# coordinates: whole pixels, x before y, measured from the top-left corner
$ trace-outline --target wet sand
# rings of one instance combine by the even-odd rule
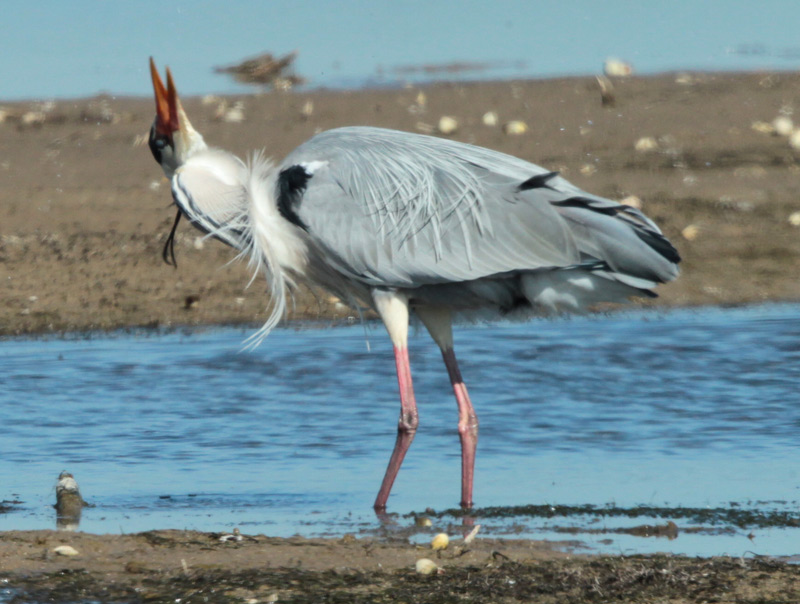
[[[539,81],[434,85],[425,88],[425,106],[418,104],[420,88],[384,91],[288,93],[224,99],[244,103],[244,122],[228,123],[214,119],[221,100],[186,99],[185,108],[208,142],[244,155],[262,147],[278,159],[318,130],[356,124],[426,132],[447,114],[461,123],[452,138],[505,151],[558,171],[587,191],[619,200],[634,194],[681,251],[683,276],[658,290],[661,297],[647,304],[670,306],[752,303],[800,299],[800,231],[788,218],[800,208],[796,193],[800,172],[800,152],[792,151],[786,138],[755,131],[751,125],[791,110],[800,95],[800,74],[698,74],[682,79],[673,74],[616,81],[616,104],[604,107],[594,77]],[[442,558],[407,543],[382,538],[329,540],[256,538],[242,542],[220,543],[217,535],[177,531],[114,536],[36,531],[0,533],[0,584],[25,590],[27,601],[259,601],[594,602],[787,602],[800,600],[800,569],[763,558],[587,557],[568,555],[547,543],[481,539],[461,557],[446,551]],[[149,153],[145,140],[153,115],[152,100],[99,97],[38,106],[32,103],[2,103],[8,117],[0,125],[0,278],[0,335],[36,334],[93,329],[261,322],[267,302],[261,280],[246,288],[250,274],[229,249],[182,225],[176,238],[177,270],[162,263],[161,250],[174,217],[168,185]],[[290,318],[341,319],[352,313],[334,307],[324,293],[300,289]],[[421,577],[412,568],[419,557],[433,557],[444,573]],[[516,136],[505,134],[500,125],[511,119],[525,120],[529,132]],[[80,554],[69,559],[51,552],[59,544],[71,544]],[[494,110],[500,118],[498,126],[484,126],[480,116]],[[637,151],[636,142],[652,136],[656,147]]]
[[[617,200],[634,194],[682,252],[682,278],[659,289],[658,305],[738,304],[800,299],[800,281],[796,277],[800,248],[800,230],[788,220],[800,207],[796,192],[800,173],[800,152],[792,151],[786,138],[762,133],[751,128],[753,121],[771,121],[782,110],[790,112],[800,92],[800,74],[775,74],[697,74],[683,79],[673,74],[616,81],[616,105],[603,107],[595,78],[492,83],[442,84],[426,87],[424,107],[417,102],[421,88],[380,91],[284,93],[223,99],[230,105],[244,103],[244,122],[229,123],[215,119],[221,100],[185,99],[186,110],[208,142],[244,155],[259,148],[278,159],[319,130],[357,124],[426,132],[444,115],[454,116],[461,125],[452,138],[508,152],[560,172],[582,188]],[[8,116],[0,126],[0,277],[6,285],[0,292],[0,334],[30,334],[75,330],[227,323],[258,323],[266,318],[263,280],[246,287],[251,274],[229,249],[182,224],[177,239],[178,270],[162,263],[161,250],[174,217],[169,188],[144,141],[153,117],[152,100],[100,97],[39,106],[33,103],[3,104]],[[332,307],[327,295],[302,288],[297,292],[291,318],[328,318],[352,313]],[[526,121],[529,131],[517,136],[504,134],[501,124],[514,119]],[[486,127],[480,119],[487,110],[497,112],[499,125]],[[636,142],[648,136],[655,140],[655,149],[636,151]],[[24,124],[37,117],[42,123]]]

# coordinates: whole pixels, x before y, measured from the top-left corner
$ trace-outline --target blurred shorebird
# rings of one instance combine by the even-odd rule
[[[306,80],[292,72],[291,66],[297,56],[296,51],[275,59],[269,52],[250,59],[245,60],[236,65],[213,68],[216,73],[230,74],[236,81],[246,84],[265,86],[271,86],[275,88],[284,89],[304,84]]]
[[[174,233],[182,214],[201,230],[234,247],[265,275],[272,297],[272,312],[255,341],[266,335],[286,312],[286,297],[297,281],[321,286],[349,305],[373,308],[383,320],[393,344],[401,406],[396,443],[373,507],[384,510],[394,480],[419,425],[407,349],[410,314],[417,315],[440,348],[457,401],[462,455],[461,506],[471,508],[478,421],[456,360],[452,331],[452,317],[525,317],[544,312],[581,312],[608,302],[623,302],[632,297],[654,297],[650,288],[678,277],[679,254],[654,223],[637,209],[580,190],[555,172],[499,152],[444,139],[371,127],[346,127],[319,133],[276,164],[256,152],[247,163],[225,151],[209,147],[190,123],[182,107],[169,69],[165,86],[150,59],[157,114],[150,133],[150,149],[170,181],[178,215],[164,249],[165,260],[174,264]]]
[[[56,502],[55,506],[56,511],[57,529],[69,531],[76,531],[79,527],[82,511],[86,504],[81,495],[77,482],[71,473],[64,471],[60,473],[56,487]]]

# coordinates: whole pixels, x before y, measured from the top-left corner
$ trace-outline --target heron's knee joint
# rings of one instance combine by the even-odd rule
[[[406,413],[401,415],[398,424],[398,431],[404,433],[412,433],[416,432],[419,422],[418,415],[415,413]]]
[[[472,415],[465,420],[459,422],[458,427],[459,434],[466,435],[464,434],[475,435],[479,432],[479,422],[476,416]]]

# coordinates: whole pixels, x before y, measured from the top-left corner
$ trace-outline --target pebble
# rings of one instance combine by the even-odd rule
[[[790,147],[796,150],[800,150],[800,129],[796,129],[790,134],[789,139],[789,143]]]
[[[621,204],[627,205],[637,209],[642,209],[642,200],[638,196],[634,195],[629,195],[620,201]]]
[[[458,129],[459,125],[457,120],[455,118],[448,116],[442,116],[439,120],[437,127],[437,130],[441,133],[446,135],[455,133]]]
[[[505,134],[510,135],[520,135],[525,133],[528,131],[528,127],[526,123],[522,121],[518,120],[511,120],[513,121],[506,122],[503,126],[503,130]]]
[[[611,77],[625,77],[629,76],[634,72],[631,64],[616,58],[607,58],[604,64],[604,75]]]
[[[700,231],[700,227],[694,224],[690,224],[681,231],[682,236],[687,240],[691,241],[697,238]]]
[[[433,537],[431,542],[431,546],[434,551],[444,550],[448,547],[449,543],[449,536],[445,533],[440,533]]]
[[[772,124],[764,121],[756,121],[751,124],[751,128],[757,132],[770,135],[775,134],[775,130]]]
[[[24,126],[39,126],[45,123],[46,119],[46,114],[42,111],[28,111],[22,115],[20,119],[20,123]]]
[[[241,102],[236,102],[233,107],[224,112],[222,116],[222,120],[227,123],[240,123],[245,120],[244,111],[244,104]]]
[[[72,557],[79,555],[79,553],[76,549],[71,546],[67,545],[62,545],[56,547],[52,550],[55,554],[63,556]]]
[[[796,211],[789,215],[788,220],[790,224],[796,227],[800,227],[800,211]]]
[[[640,137],[636,142],[634,146],[635,150],[639,152],[647,152],[655,150],[658,148],[658,143],[655,138],[651,137]]]
[[[424,575],[429,575],[437,572],[440,570],[437,564],[431,560],[426,558],[423,558],[416,561],[415,567],[416,573]]]
[[[234,528],[232,534],[225,534],[219,537],[219,542],[238,542],[244,540],[238,528]]]
[[[777,117],[773,120],[772,125],[775,133],[780,136],[788,137],[794,132],[794,125],[792,119],[786,115],[782,115]]]
[[[492,127],[497,125],[499,120],[497,113],[493,111],[487,111],[482,117],[482,122],[484,125]]]

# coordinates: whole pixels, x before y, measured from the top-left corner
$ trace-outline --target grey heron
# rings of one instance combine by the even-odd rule
[[[151,58],[151,71],[157,109],[149,140],[151,151],[170,182],[178,214],[164,249],[164,260],[174,262],[174,234],[181,214],[200,229],[235,248],[265,275],[271,294],[271,313],[259,336],[267,335],[286,311],[286,296],[298,281],[321,286],[348,303],[374,308],[384,323],[393,344],[401,406],[396,442],[373,507],[384,510],[394,481],[419,425],[408,354],[409,316],[415,314],[440,348],[457,403],[462,467],[461,507],[471,508],[478,421],[455,357],[452,324],[454,315],[522,317],[543,312],[579,312],[607,302],[623,302],[632,297],[653,297],[650,288],[678,277],[679,254],[653,221],[636,209],[580,190],[555,172],[499,152],[446,139],[371,127],[344,127],[317,134],[276,164],[256,152],[247,163],[227,151],[209,147],[191,124],[182,107],[169,68],[165,87]]]

